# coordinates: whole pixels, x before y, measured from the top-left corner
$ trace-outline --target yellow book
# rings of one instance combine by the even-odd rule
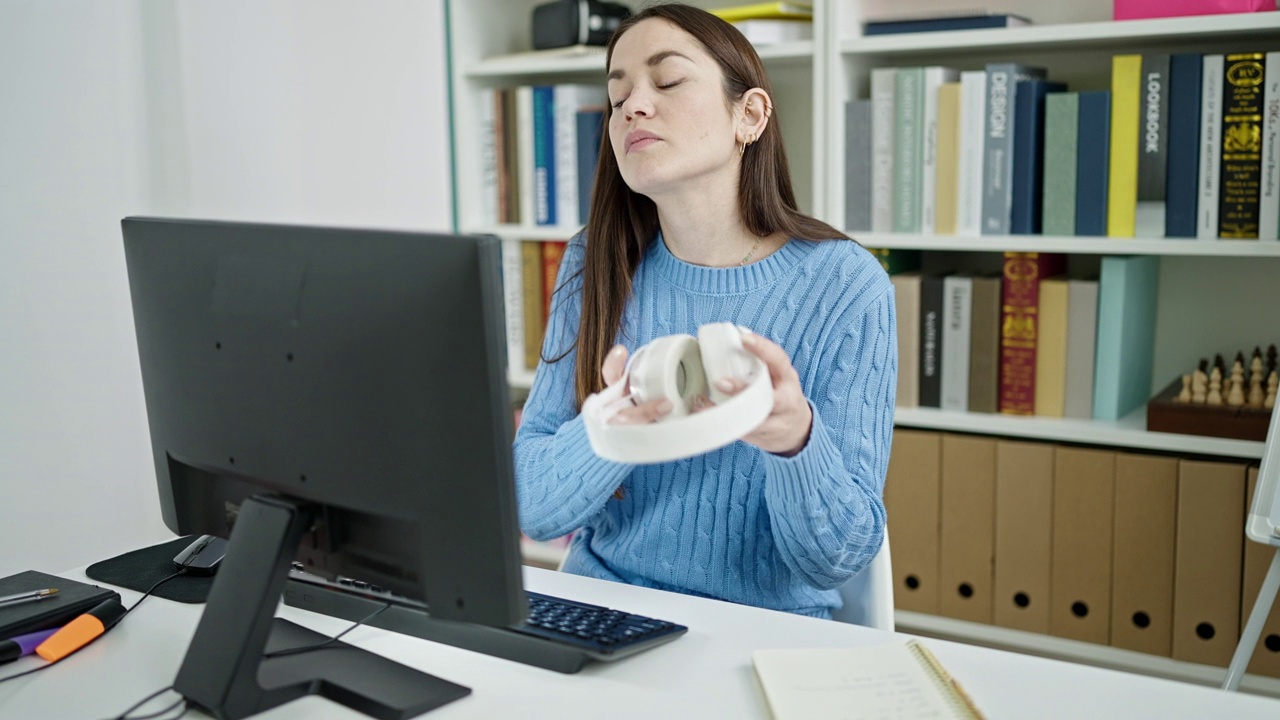
[[[1063,417],[1065,413],[1065,395],[1068,313],[1068,281],[1062,277],[1041,280],[1039,289],[1038,326],[1036,346],[1034,413],[1040,416]]]
[[[534,241],[522,241],[521,246],[524,335],[525,355],[523,360],[526,370],[536,370],[540,358],[545,324],[544,313],[545,304],[544,293],[544,267],[542,243]]]
[[[1112,74],[1112,95],[1107,223],[1109,237],[1134,237],[1136,228],[1136,214],[1139,140],[1139,118],[1141,102],[1141,77],[1142,55],[1114,55]]]
[[[812,20],[813,14],[812,6],[807,4],[790,2],[764,2],[730,7],[711,9],[709,12],[730,23],[753,19],[777,19]]]
[[[961,86],[959,82],[941,84],[938,91],[937,112],[937,132],[935,178],[935,225],[934,230],[935,234],[952,235],[956,234],[957,214],[959,143],[959,133],[961,102]]]

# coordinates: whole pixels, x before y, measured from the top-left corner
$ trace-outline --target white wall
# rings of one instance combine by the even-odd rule
[[[0,576],[28,568],[57,572],[171,536],[159,519],[118,220],[128,214],[157,214],[446,230],[451,225],[442,0],[409,0],[373,4],[282,0],[265,7],[249,0],[183,5],[127,0],[7,0],[0,5],[0,354]]]

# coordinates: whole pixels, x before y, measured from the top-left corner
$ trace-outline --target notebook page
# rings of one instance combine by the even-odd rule
[[[945,691],[947,681],[936,676],[904,642],[854,648],[838,648],[759,650],[753,653],[753,663],[775,720],[798,720],[818,717],[845,720],[942,720],[968,716]]]

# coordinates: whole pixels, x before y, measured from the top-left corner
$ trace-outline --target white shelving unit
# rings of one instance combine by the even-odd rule
[[[844,101],[868,96],[870,70],[886,66],[948,65],[966,70],[983,68],[987,62],[1012,61],[1047,67],[1051,78],[1066,81],[1073,90],[1109,89],[1112,55],[1148,52],[1226,52],[1280,48],[1280,13],[1233,15],[1111,22],[1112,0],[1010,0],[998,9],[1030,17],[1036,25],[1010,29],[861,37],[863,19],[900,14],[902,8],[891,0],[815,0],[815,40],[761,49],[771,79],[801,209],[838,226],[844,216]],[[1089,237],[904,235],[860,232],[853,235],[868,247],[958,252],[983,257],[1006,251],[1062,252],[1076,257],[1127,254],[1162,256],[1152,393],[1195,365],[1201,356],[1251,349],[1280,327],[1272,298],[1280,272],[1280,242],[1117,239]],[[531,54],[528,37],[530,12],[541,0],[446,0],[449,17],[453,151],[458,230],[521,240],[564,240],[580,228],[493,224],[483,220],[481,111],[495,88],[559,82],[604,82],[604,50],[590,47]],[[913,408],[896,411],[898,426],[1239,459],[1259,459],[1263,443],[1146,431],[1144,410],[1116,422],[1017,417]],[[1214,685],[1222,670],[1112,648],[900,611],[897,619],[902,630]],[[1243,688],[1280,695],[1280,682],[1249,676]],[[955,0],[916,0],[910,11],[953,10]],[[512,372],[512,383],[528,387],[533,373]],[[703,0],[703,8],[741,4],[741,0]]]

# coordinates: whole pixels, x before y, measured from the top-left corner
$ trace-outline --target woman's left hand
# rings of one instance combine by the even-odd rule
[[[783,456],[795,455],[807,445],[812,423],[812,410],[803,392],[798,375],[784,349],[770,340],[754,333],[743,333],[743,347],[761,359],[767,367],[774,390],[773,409],[763,423],[741,439],[768,452]],[[736,378],[720,380],[719,389],[727,394],[736,395],[748,385],[744,380]]]

